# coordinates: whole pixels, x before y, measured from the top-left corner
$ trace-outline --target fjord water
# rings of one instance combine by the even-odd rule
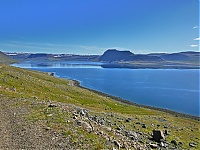
[[[102,68],[100,63],[76,62],[45,62],[45,63],[29,61],[30,62],[23,62],[19,64],[14,64],[14,66],[47,72],[55,72],[55,75],[58,77],[77,80],[85,87],[103,92],[114,96],[122,98],[135,103],[167,109],[191,115],[200,116],[199,111],[200,106],[199,101],[199,70],[197,69],[142,69]]]

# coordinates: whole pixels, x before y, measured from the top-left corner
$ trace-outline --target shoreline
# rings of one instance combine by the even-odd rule
[[[118,97],[108,94],[92,89],[85,87],[81,85],[80,86],[80,82],[76,80],[70,80],[73,81],[73,85],[77,87],[85,89],[95,93],[102,96],[109,97],[113,100],[126,104],[135,106],[139,107],[146,108],[159,111],[167,113],[176,116],[174,117],[179,117],[192,119],[195,120],[200,121],[200,117],[191,115],[178,112],[175,111],[162,108],[154,107],[155,106],[150,106],[139,104],[132,102],[129,101],[121,98],[119,97]]]

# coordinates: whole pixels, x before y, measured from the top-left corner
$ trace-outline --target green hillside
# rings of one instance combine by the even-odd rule
[[[16,61],[12,59],[7,56],[2,52],[0,50],[0,63],[7,64],[15,63]]]
[[[12,67],[5,65],[0,65],[0,120],[5,120],[0,123],[0,127],[6,130],[0,130],[0,135],[8,130],[8,137],[2,137],[3,140],[7,139],[10,144],[6,146],[5,142],[0,140],[0,149],[5,149],[9,148],[16,149],[88,149],[140,149],[149,149],[153,148],[157,149],[162,148],[167,149],[172,148],[187,149],[191,148],[200,149],[199,137],[199,132],[200,126],[199,121],[187,118],[183,118],[163,112],[137,106],[130,105],[115,101],[108,96],[100,95],[89,90],[78,87],[75,85],[74,81],[56,78],[45,73],[33,71]],[[160,141],[156,141],[152,139],[152,134],[154,129],[163,131],[165,138]],[[14,140],[14,144],[9,139],[9,134]]]

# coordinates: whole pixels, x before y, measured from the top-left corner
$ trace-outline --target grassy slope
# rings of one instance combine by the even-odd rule
[[[0,51],[0,65],[1,63],[6,64],[15,63],[16,61],[10,58]]]
[[[181,118],[162,112],[139,107],[135,106],[131,106],[117,102],[107,97],[101,96],[92,92],[88,90],[73,86],[72,81],[61,79],[56,78],[50,76],[45,73],[41,73],[34,71],[30,71],[18,68],[11,67],[6,65],[0,65],[0,94],[2,97],[6,97],[10,99],[15,98],[22,100],[27,99],[26,103],[18,101],[14,105],[18,106],[22,105],[26,105],[32,109],[32,113],[26,117],[30,120],[34,121],[47,120],[45,116],[46,111],[43,106],[37,106],[31,107],[29,102],[37,101],[36,100],[40,102],[45,101],[50,101],[59,102],[76,105],[91,110],[94,114],[99,115],[103,113],[115,113],[125,118],[131,117],[134,118],[138,118],[140,122],[146,124],[147,128],[142,128],[136,124],[134,128],[132,124],[127,124],[126,127],[127,129],[135,131],[140,131],[146,134],[150,134],[154,128],[158,128],[164,130],[164,126],[168,126],[171,134],[166,138],[169,142],[174,139],[178,142],[182,142],[183,144],[182,148],[189,148],[189,142],[194,142],[198,144],[197,149],[200,149],[199,138],[199,130],[200,126],[198,121],[193,120],[185,118]],[[71,134],[71,132],[63,121],[66,116],[60,112],[53,112],[58,114],[56,118],[49,123],[45,124],[58,131],[62,130],[66,130],[65,135]],[[95,138],[94,144],[100,144],[97,142],[104,142],[95,135],[89,135],[83,131],[79,131],[78,133],[91,138]],[[118,123],[122,126],[124,126],[123,122]],[[163,119],[168,121],[162,121]]]

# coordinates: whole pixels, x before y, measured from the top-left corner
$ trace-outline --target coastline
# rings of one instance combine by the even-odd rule
[[[129,101],[121,98],[119,97],[118,97],[108,94],[92,89],[85,87],[81,85],[80,86],[80,82],[76,80],[70,80],[73,81],[73,85],[78,87],[81,88],[88,90],[102,96],[109,97],[114,100],[125,104],[132,105],[139,107],[147,108],[150,109],[159,111],[167,113],[176,116],[174,117],[179,117],[192,119],[195,120],[200,121],[200,117],[182,113],[166,109],[162,108],[161,108],[150,106],[139,104],[132,102]]]

